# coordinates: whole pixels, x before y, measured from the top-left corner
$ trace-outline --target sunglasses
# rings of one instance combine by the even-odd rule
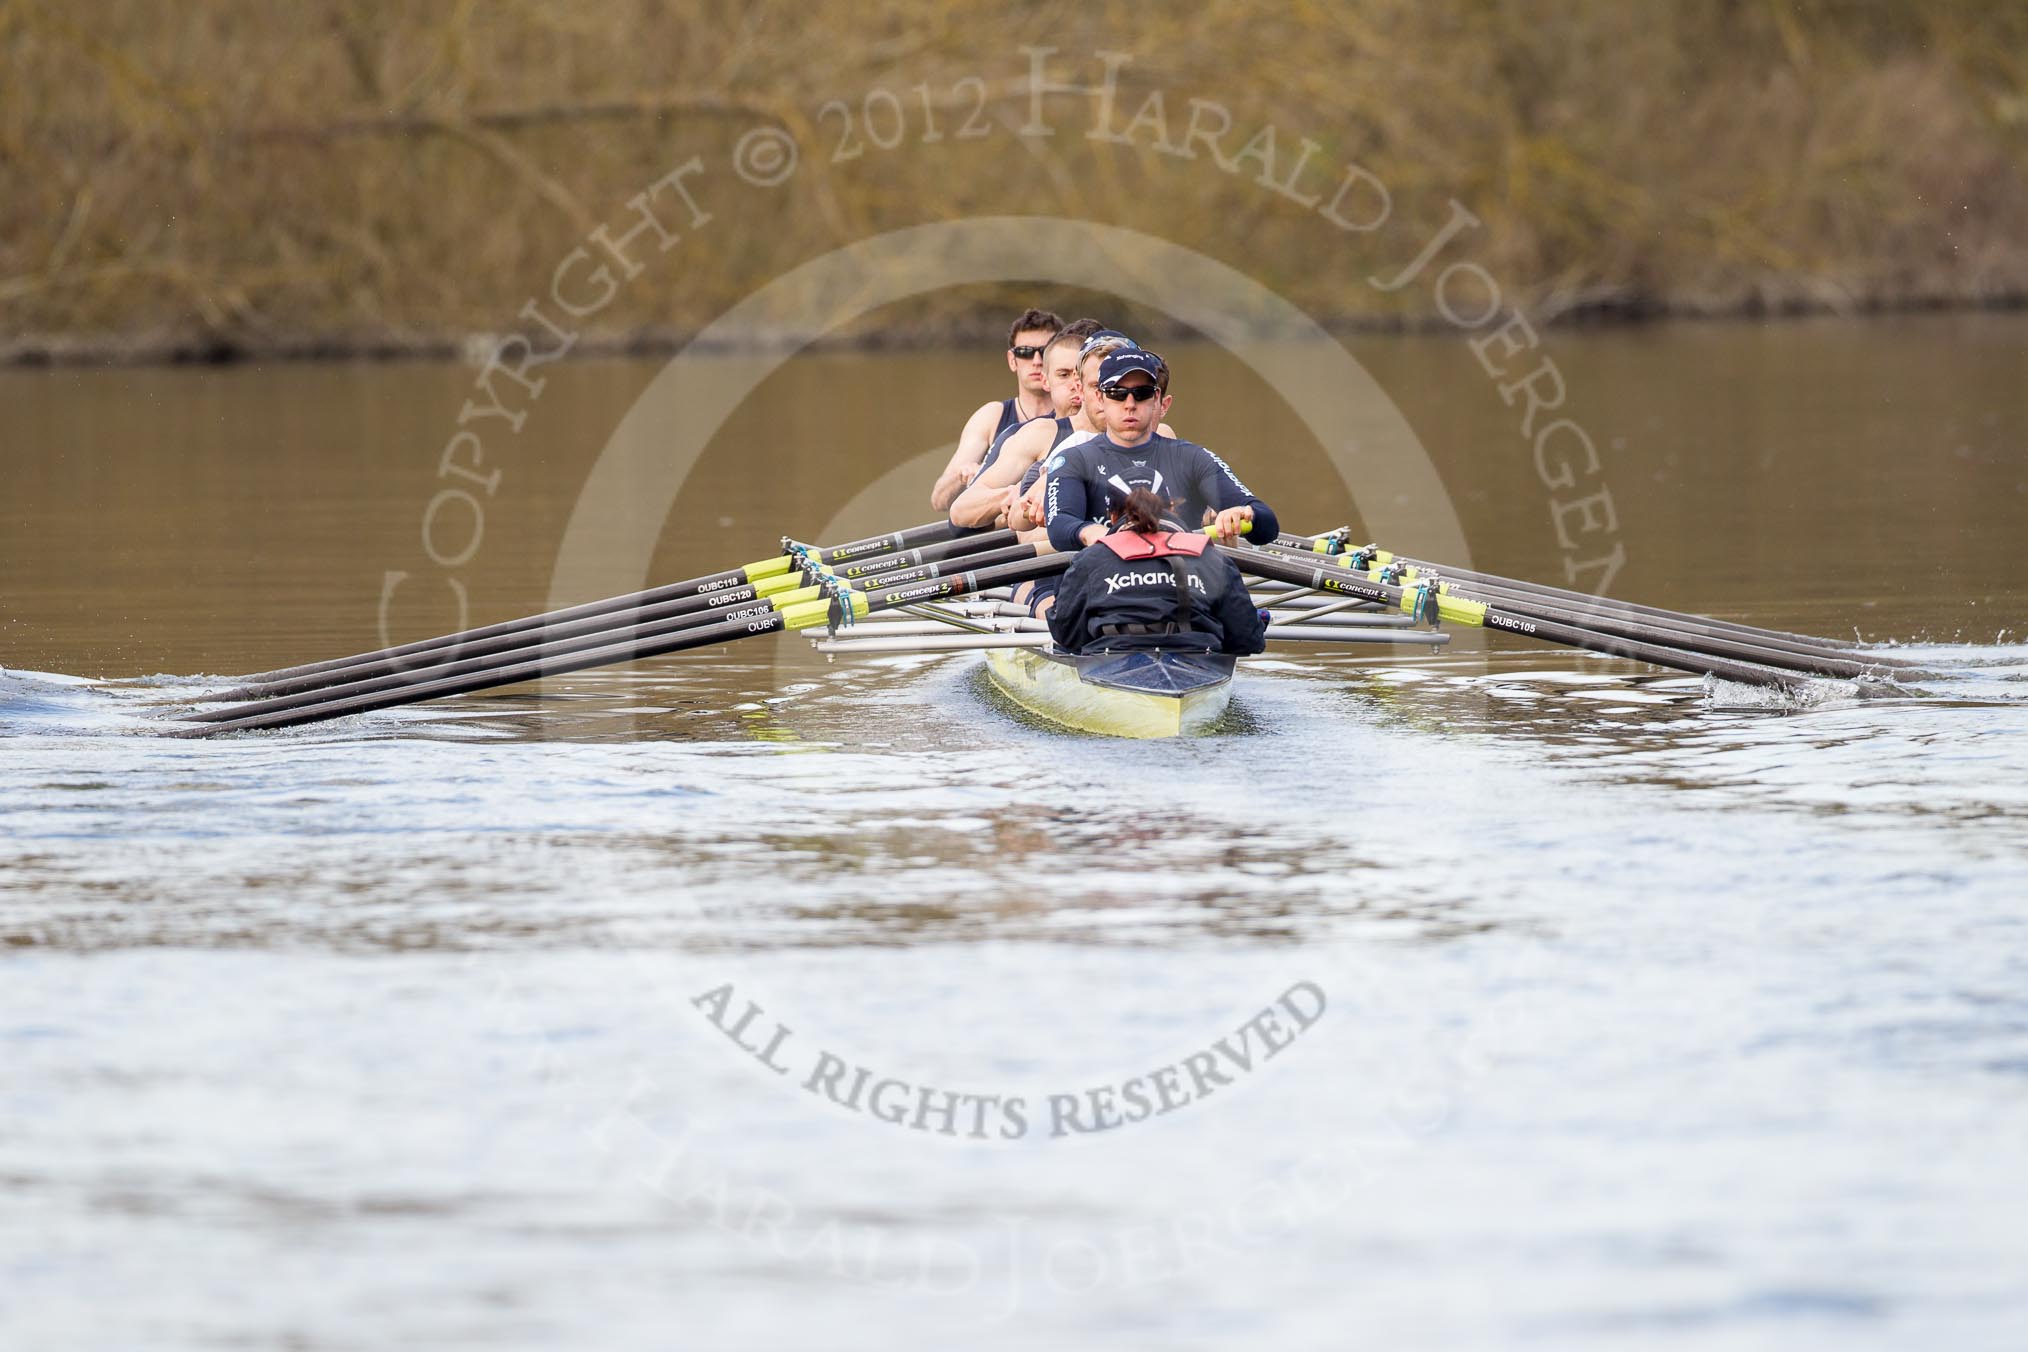
[[[1038,356],[1045,350],[1045,346],[1026,345],[1012,347],[1010,351],[1017,359],[1030,360]]]
[[[1158,398],[1161,392],[1155,384],[1136,385],[1132,386],[1114,384],[1102,387],[1101,393],[1109,400],[1116,402],[1123,402],[1131,398],[1136,403]]]

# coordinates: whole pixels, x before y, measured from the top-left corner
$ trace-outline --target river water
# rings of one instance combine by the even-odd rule
[[[1421,650],[1285,651],[1244,677],[1221,732],[1138,745],[1056,733],[1010,716],[965,655],[826,661],[785,637],[275,734],[188,741],[151,735],[177,701],[221,676],[380,646],[453,626],[543,610],[589,576],[669,581],[772,554],[778,535],[833,540],[928,519],[924,495],[966,411],[1001,391],[991,357],[850,352],[686,359],[708,378],[758,382],[719,427],[662,410],[651,434],[704,443],[677,489],[635,467],[649,524],[582,520],[621,421],[661,362],[556,364],[522,424],[439,466],[477,373],[459,364],[0,373],[0,1050],[0,1332],[16,1347],[1284,1346],[1289,1347],[2016,1347],[2028,1323],[2028,648],[2026,319],[1987,316],[1575,332],[1549,342],[1600,464],[1573,490],[1544,483],[1511,406],[1458,337],[1358,338],[1346,346],[1390,403],[1338,459],[1256,366],[1209,347],[1178,347],[1176,427],[1224,451],[1295,528],[1341,525],[1414,553],[1400,521],[1451,523],[1475,567],[1542,580],[1619,543],[1618,595],[1768,625],[1898,644],[1943,673],[1900,694],[1772,710],[1694,679],[1504,639]],[[1556,508],[1595,486],[1611,489],[1613,524],[1565,548]],[[1358,456],[1416,456],[1442,501],[1372,486],[1416,481]]]

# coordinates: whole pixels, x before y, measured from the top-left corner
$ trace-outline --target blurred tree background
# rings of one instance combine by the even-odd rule
[[[678,339],[796,263],[887,229],[981,214],[1053,214],[1141,228],[1233,264],[1326,321],[1392,323],[1428,317],[1428,289],[1382,294],[1365,278],[1399,267],[1461,201],[1483,221],[1468,248],[1536,317],[2018,302],[2028,294],[2028,6],[2013,0],[1708,0],[1665,5],[1607,0],[1365,0],[1345,5],[1118,7],[1078,4],[812,6],[715,0],[300,1],[0,0],[0,354],[430,350],[505,327],[594,228],[625,229],[627,200],[694,154],[705,158],[699,200],[724,218],[630,282],[594,326],[610,342]],[[1332,192],[1341,165],[1358,163],[1392,192],[1389,226],[1355,235],[1258,183],[1259,160],[1229,172],[1160,148],[1183,137],[1195,98],[1231,114],[1227,154],[1273,125],[1278,176],[1315,140],[1309,191]],[[1126,145],[1091,138],[1092,100],[1060,95],[1044,104],[1054,137],[1017,136],[1030,114],[1028,46],[1052,47],[1051,76],[1095,84],[1118,51],[1117,128],[1160,91],[1167,130],[1150,122]],[[783,129],[802,149],[795,175],[776,190],[737,184],[728,167],[738,137],[758,125]],[[969,294],[924,304],[917,332],[996,328],[1002,306]]]

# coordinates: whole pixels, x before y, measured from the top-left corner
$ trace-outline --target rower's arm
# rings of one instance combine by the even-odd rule
[[[933,510],[947,510],[953,504],[975,473],[991,442],[999,414],[1000,404],[996,401],[981,406],[967,421],[952,457],[933,488],[931,502]]]
[[[1197,484],[1201,496],[1217,511],[1221,512],[1234,507],[1250,507],[1254,516],[1249,538],[1256,543],[1270,543],[1280,534],[1278,518],[1272,509],[1243,484],[1227,463],[1209,449],[1201,448],[1205,460]]]
[[[1036,420],[1012,433],[1003,444],[997,457],[978,474],[950,506],[950,519],[954,525],[971,528],[992,526],[1010,501],[1010,492],[1037,457],[1037,448],[1047,449],[1053,438],[1054,420]]]
[[[1049,542],[1046,524],[1045,479],[1039,475],[1026,491],[1010,490],[1010,495],[1004,525],[1017,531],[1017,542],[1037,544],[1041,553],[1058,553]]]
[[[1088,543],[1082,533],[1089,528],[1101,536],[1105,531],[1089,522],[1089,498],[1084,480],[1076,474],[1049,474],[1046,480],[1046,524],[1050,542],[1059,552],[1074,553]]]

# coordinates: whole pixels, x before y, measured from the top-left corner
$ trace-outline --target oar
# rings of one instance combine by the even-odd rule
[[[600,614],[606,614],[763,581],[787,574],[804,558],[834,565],[874,554],[886,554],[952,540],[956,528],[944,520],[834,546],[808,546],[784,539],[781,554],[738,567],[633,593],[364,653],[243,676],[242,685],[271,683],[333,669],[433,652],[474,641]]]
[[[781,571],[745,583],[696,590],[699,579],[470,631],[393,651],[315,664],[301,675],[245,683],[232,689],[196,696],[195,703],[242,702],[343,685],[391,674],[415,672],[448,662],[504,652],[520,646],[626,624],[639,624],[683,614],[698,614],[770,599],[784,604],[811,598],[798,592],[834,565],[821,561],[830,551],[816,551],[814,555],[794,552],[783,555]],[[1014,546],[1013,531],[998,531],[884,555],[840,567],[878,571],[902,570],[912,564],[987,553],[995,546]],[[665,591],[675,595],[651,601]],[[743,574],[764,565],[748,565]]]
[[[1396,554],[1373,546],[1347,547],[1339,531],[1329,535],[1312,538],[1279,537],[1272,547],[1306,554],[1321,553],[1337,559],[1355,572],[1395,563],[1436,572],[1448,578],[1471,583],[1497,585],[1588,613],[1607,610],[1650,619],[1694,619],[1709,629],[1753,641],[1774,640],[1841,652],[1860,646],[1844,640],[1795,633],[1697,616],[1565,588],[1440,564],[1426,559]]]
[[[1749,684],[1775,686],[1791,692],[1808,688],[1809,679],[1790,672],[1685,650],[1662,643],[1605,634],[1561,622],[1520,614],[1502,606],[1446,594],[1435,588],[1393,586],[1340,567],[1322,566],[1242,547],[1231,547],[1229,553],[1243,570],[1277,580],[1385,602],[1413,615],[1432,605],[1438,617],[1444,621],[1510,632],[1581,649]]]
[[[395,657],[366,657],[287,678],[256,682],[191,697],[194,703],[241,703],[347,686],[373,678],[410,676],[449,663],[485,658],[537,643],[602,632],[615,627],[686,618],[698,623],[736,614],[745,617],[823,594],[795,571],[749,584],[615,611],[603,611],[535,626],[500,625],[501,632]]]
[[[1903,659],[1866,657],[1865,661],[1815,643],[1772,635],[1764,637],[1699,616],[1644,607],[1646,615],[1635,614],[1628,606],[1595,598],[1568,604],[1519,589],[1504,579],[1492,582],[1460,581],[1445,569],[1406,564],[1397,558],[1396,563],[1363,571],[1368,580],[1413,584],[1431,577],[1444,592],[1497,601],[1511,612],[1625,638],[1662,643],[1692,651],[1733,658],[1840,679],[1898,675],[1914,679],[1936,676]]]
[[[1458,584],[1436,571],[1393,567],[1367,570],[1358,577],[1410,587],[1428,582],[1438,594],[1493,602],[1512,614],[1602,634],[1839,679],[1893,676],[1931,676],[1906,664],[1861,662],[1836,654],[1771,640],[1752,642],[1712,633],[1695,623],[1697,617],[1645,620],[1628,619],[1611,612],[1583,611],[1545,604],[1538,598],[1476,583]]]
[[[242,715],[224,721],[198,724],[186,723],[162,729],[164,736],[205,737],[224,732],[285,727],[386,708],[725,643],[750,636],[804,629],[828,623],[847,623],[872,613],[921,601],[971,593],[1049,575],[1067,568],[1074,555],[1051,554],[936,578],[919,580],[862,592],[839,587],[840,595],[809,600],[745,619],[721,618],[717,622],[652,636],[632,634],[607,644],[550,657],[534,656],[460,675],[443,675],[393,689],[354,694],[296,707]]]
[[[947,626],[925,625],[926,633],[889,634],[889,626],[878,626],[878,633],[865,637],[812,638],[813,649],[829,655],[839,655],[965,652],[1000,648],[1049,646],[1050,634],[1023,630],[982,633],[952,633]],[[1451,634],[1426,630],[1406,631],[1365,626],[1325,625],[1286,626],[1270,624],[1266,631],[1267,641],[1321,644],[1381,644],[1438,648],[1450,642]]]
[[[939,562],[1003,549],[1019,544],[1017,533],[1010,529],[996,529],[924,547],[840,561],[814,554],[800,560],[799,566],[805,575],[813,579],[821,575],[856,580],[873,580],[896,569],[922,563]]]
[[[410,660],[427,664],[391,669],[376,663],[376,673],[335,682],[328,679],[347,672],[326,673],[283,684],[301,686],[240,704],[182,715],[187,721],[221,723],[312,706],[331,701],[411,687],[536,660],[547,661],[625,641],[644,641],[733,620],[749,620],[834,594],[835,587],[813,585],[778,593],[727,609],[697,610],[695,597],[618,615],[594,616],[568,624],[498,637],[446,652],[444,661],[431,655]],[[961,557],[953,563],[975,570],[1034,557],[1034,546],[1015,545]],[[896,585],[942,576],[953,565],[933,562],[884,575]]]

